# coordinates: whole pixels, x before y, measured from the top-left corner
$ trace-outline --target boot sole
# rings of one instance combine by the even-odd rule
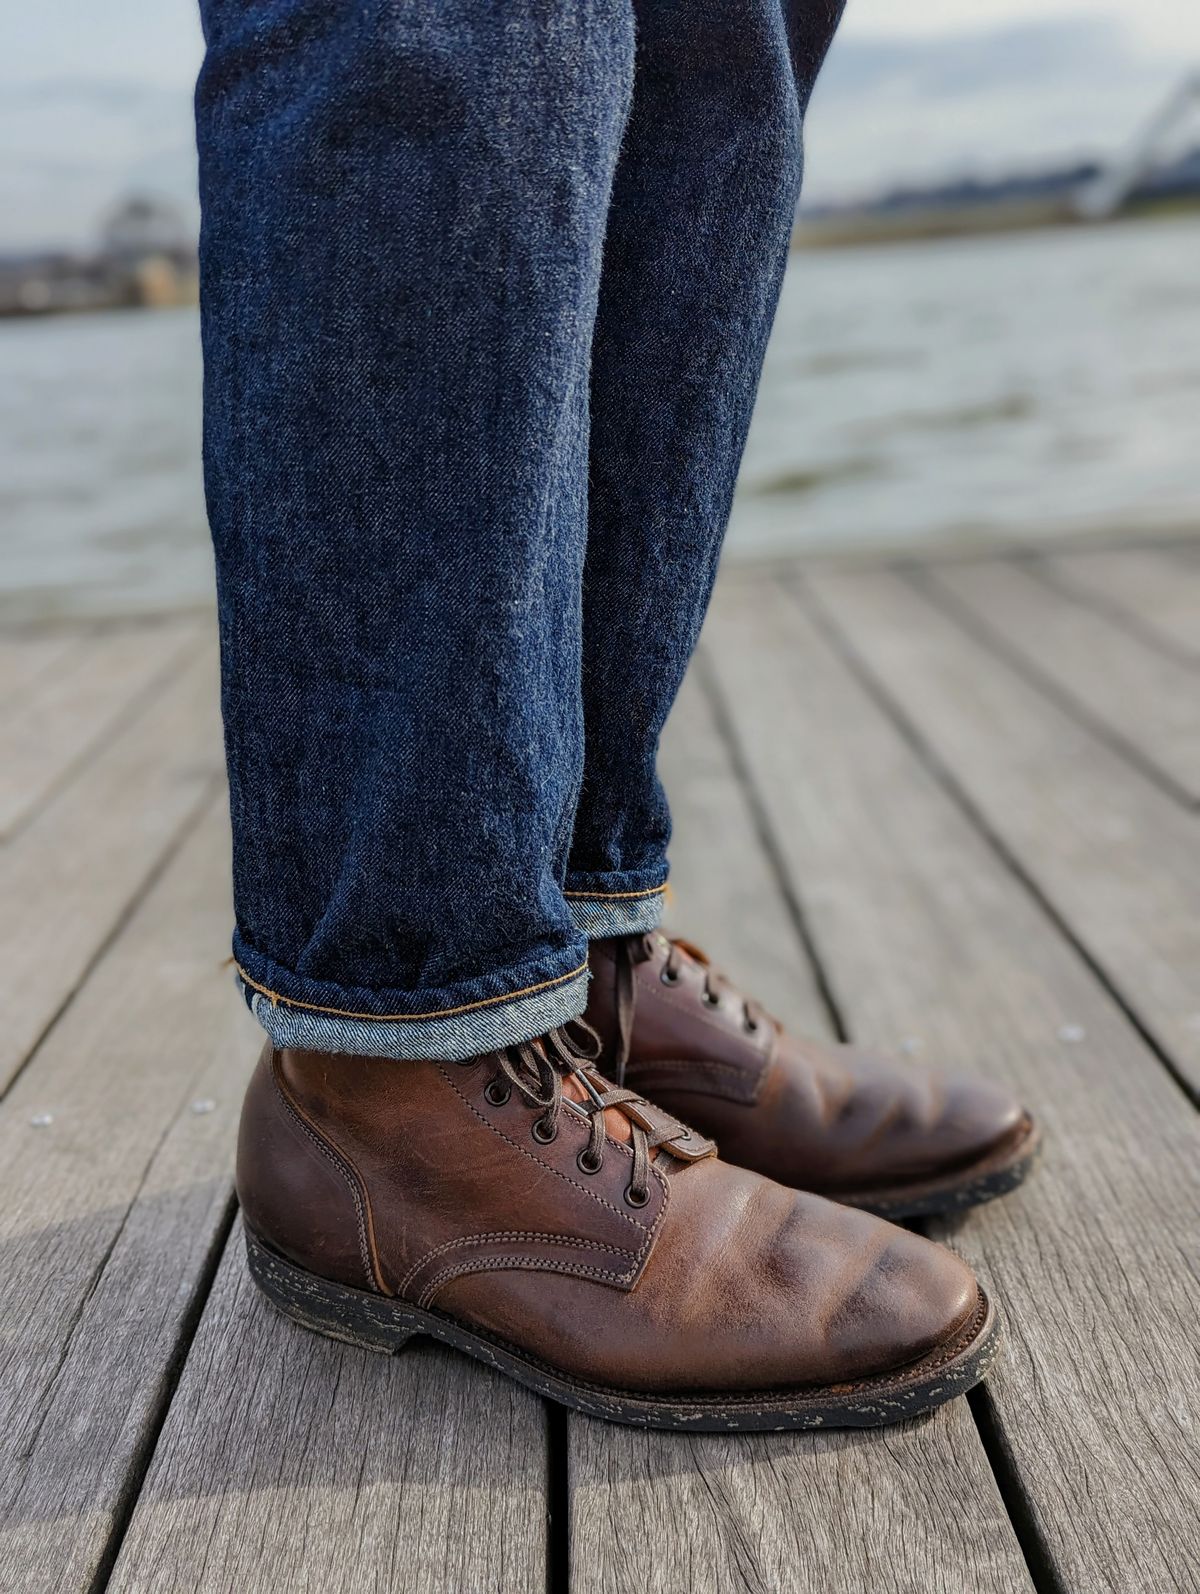
[[[1036,1163],[1041,1152],[1041,1138],[1038,1126],[1030,1118],[1023,1137],[1005,1143],[974,1164],[928,1181],[882,1190],[845,1193],[829,1191],[821,1193],[841,1204],[855,1207],[894,1221],[954,1213],[985,1203],[1009,1193],[1023,1183]]]
[[[886,1425],[924,1413],[967,1391],[984,1377],[999,1349],[1000,1333],[996,1310],[981,1289],[976,1310],[953,1338],[908,1366],[856,1382],[773,1391],[653,1394],[612,1388],[570,1378],[503,1341],[432,1310],[334,1283],[293,1264],[245,1228],[249,1271],[260,1290],[281,1313],[312,1331],[373,1351],[395,1355],[414,1335],[433,1338],[509,1376],[541,1396],[594,1417],[633,1426],[678,1431],[769,1431]]]

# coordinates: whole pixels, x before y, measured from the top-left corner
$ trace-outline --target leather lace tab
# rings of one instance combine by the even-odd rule
[[[553,1139],[563,1104],[563,1076],[572,1076],[584,1091],[584,1102],[572,1104],[586,1113],[589,1123],[588,1159],[593,1172],[601,1167],[607,1138],[604,1115],[613,1108],[629,1121],[633,1166],[627,1199],[640,1206],[649,1195],[651,1154],[661,1148],[682,1162],[691,1163],[716,1154],[716,1146],[630,1089],[612,1085],[592,1066],[601,1049],[600,1037],[580,1019],[536,1039],[497,1053],[498,1075],[540,1114],[541,1138]]]

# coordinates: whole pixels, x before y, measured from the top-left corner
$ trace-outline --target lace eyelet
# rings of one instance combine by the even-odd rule
[[[504,1106],[511,1098],[511,1087],[494,1080],[486,1088],[484,1093],[486,1101],[495,1106]]]
[[[644,1207],[649,1202],[650,1194],[648,1189],[637,1190],[632,1186],[628,1186],[624,1193],[624,1198],[627,1205],[634,1208]]]
[[[579,1154],[577,1158],[577,1165],[582,1173],[593,1175],[599,1172],[602,1166],[602,1158],[598,1155],[593,1157],[586,1146]]]
[[[556,1123],[549,1122],[544,1118],[538,1118],[533,1124],[531,1130],[533,1138],[541,1144],[549,1144],[557,1138],[558,1129]]]
[[[706,990],[703,994],[703,1001],[708,1007],[715,1008],[720,1005],[720,995]]]
[[[747,1019],[744,1023],[744,1027],[747,1033],[754,1034],[758,1032],[760,1026],[758,1021]]]
[[[669,986],[673,986],[679,983],[680,978],[679,974],[666,967],[664,967],[660,975],[660,980],[662,984]]]

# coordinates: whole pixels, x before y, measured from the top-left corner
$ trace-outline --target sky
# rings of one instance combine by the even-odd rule
[[[892,0],[852,0],[812,106],[808,125],[807,193],[821,201],[866,194],[896,183],[993,172],[1121,149],[1188,69],[1200,70],[1200,8],[1186,0],[925,0],[907,6]],[[190,95],[202,47],[194,0],[39,0],[38,5],[7,5],[0,14],[0,250],[83,245],[106,207],[119,195],[135,190],[169,197],[194,218],[194,167]],[[1191,128],[1200,143],[1200,105]]]

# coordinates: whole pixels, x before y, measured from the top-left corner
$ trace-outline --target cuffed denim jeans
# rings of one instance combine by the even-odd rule
[[[589,938],[654,927],[667,879],[668,808],[656,772],[657,745],[707,606],[783,267],[800,179],[802,113],[840,12],[840,0],[201,0],[208,52],[198,85],[206,489],[217,563],[223,702],[234,841],[235,955],[248,1001],[277,1043],[394,1057],[463,1057],[539,1035],[583,1010]]]

